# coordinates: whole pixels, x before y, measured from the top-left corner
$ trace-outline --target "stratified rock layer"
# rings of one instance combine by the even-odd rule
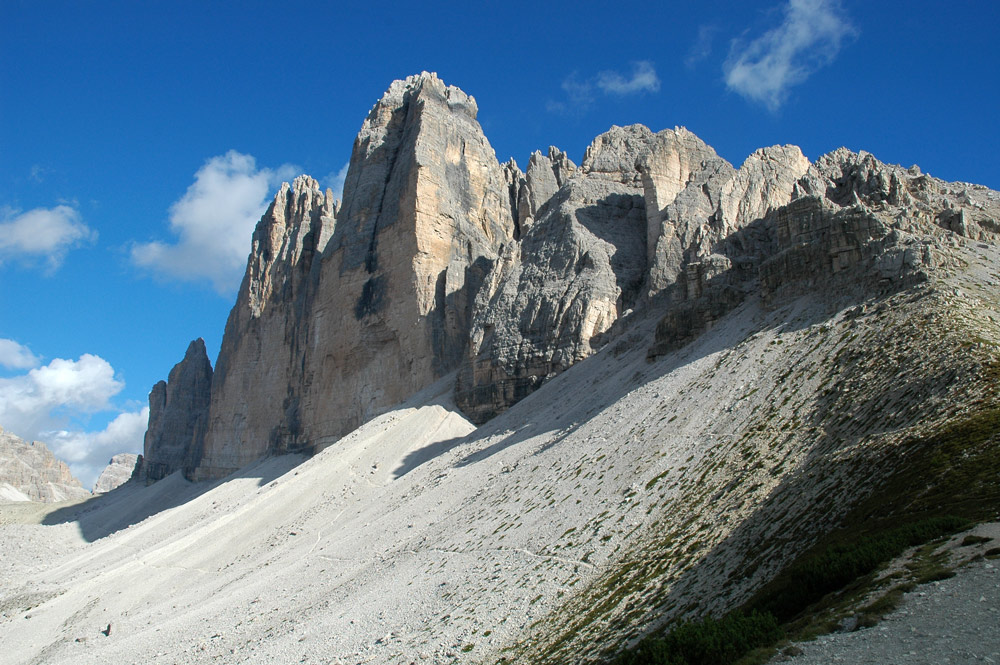
[[[93,494],[102,494],[110,491],[130,480],[136,467],[139,456],[132,453],[123,453],[114,455],[96,480],[93,490]]]
[[[91,495],[73,475],[65,463],[57,459],[43,442],[27,442],[0,428],[0,501],[24,501],[57,502],[87,497]]]

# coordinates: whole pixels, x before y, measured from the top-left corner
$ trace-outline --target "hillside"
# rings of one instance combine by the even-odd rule
[[[144,478],[82,504],[53,510],[39,520],[3,511],[1,626],[5,662],[431,662],[603,662],[632,640],[679,618],[721,614],[748,601],[793,560],[837,532],[862,533],[925,516],[955,515],[975,522],[996,518],[1000,317],[1000,253],[996,244],[1000,194],[974,185],[946,182],[842,149],[811,163],[792,145],[762,149],[736,170],[686,129],[614,128],[596,139],[579,168],[558,150],[533,155],[526,172],[496,162],[475,121],[475,100],[427,75],[395,83],[369,115],[356,142],[342,205],[306,176],[283,188],[256,231],[248,270],[214,371],[198,341],[152,395]]]

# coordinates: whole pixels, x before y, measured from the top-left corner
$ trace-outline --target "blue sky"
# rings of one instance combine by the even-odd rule
[[[810,160],[843,145],[893,163],[916,164],[934,176],[1000,187],[996,119],[1000,90],[1000,4],[993,2],[866,2],[823,0],[622,3],[548,2],[370,4],[246,2],[63,2],[3,0],[0,11],[0,427],[50,443],[87,484],[113,452],[140,450],[148,391],[182,356],[190,339],[205,337],[213,363],[244,266],[253,224],[281,181],[303,171],[335,187],[363,118],[391,81],[426,69],[477,97],[482,125],[501,162],[513,156],[523,168],[531,151],[557,145],[579,163],[587,143],[613,124],[643,123],[655,130],[684,124],[736,165],[759,146],[799,144]]]

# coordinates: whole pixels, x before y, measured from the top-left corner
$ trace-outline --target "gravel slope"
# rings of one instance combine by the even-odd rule
[[[795,644],[804,653],[789,660],[796,665],[826,665],[830,663],[873,663],[889,665],[1000,663],[1000,570],[994,561],[978,561],[958,570],[955,577],[919,587],[905,596],[902,605],[873,628],[823,636],[814,641]]]

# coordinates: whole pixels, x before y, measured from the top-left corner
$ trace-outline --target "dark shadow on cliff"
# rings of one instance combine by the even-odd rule
[[[96,496],[84,502],[53,511],[44,518],[41,524],[50,525],[76,522],[85,541],[92,542],[138,523],[161,512],[180,506],[194,500],[222,484],[240,478],[258,478],[258,485],[265,485],[286,473],[306,459],[299,455],[285,455],[261,460],[221,480],[195,483],[185,480],[179,471],[147,486],[137,481],[130,481],[110,492]]]
[[[714,353],[727,350],[753,334],[769,328],[789,332],[824,323],[839,311],[859,305],[874,306],[888,297],[920,283],[920,275],[892,280],[879,279],[873,258],[892,241],[890,236],[858,240],[859,264],[850,270],[835,270],[824,254],[829,238],[826,232],[807,244],[794,239],[778,242],[777,215],[773,214],[750,223],[717,242],[712,251],[729,259],[728,268],[718,272],[718,264],[697,262],[689,255],[675,282],[643,306],[630,324],[616,323],[606,336],[610,340],[599,353],[571,366],[505,412],[484,424],[477,432],[479,438],[509,433],[496,443],[466,456],[459,465],[472,464],[533,436],[559,431],[545,446],[555,446],[596,413],[638,387]],[[598,221],[606,216],[600,206],[630,206],[630,197],[610,197],[599,206],[578,210],[577,219],[600,238],[614,245],[622,229],[609,229]],[[632,348],[638,346],[650,351],[651,364],[637,363]],[[628,366],[626,378],[615,366],[620,356]],[[725,321],[731,333],[727,335],[717,334]],[[566,394],[571,389],[579,390],[586,385],[586,394]],[[732,336],[733,325],[744,327],[740,335]],[[581,373],[594,371],[600,378],[589,379]],[[534,400],[542,400],[540,412],[526,405],[539,403]],[[832,225],[844,216],[838,213],[829,218]],[[734,325],[734,317],[744,317],[742,322]]]

